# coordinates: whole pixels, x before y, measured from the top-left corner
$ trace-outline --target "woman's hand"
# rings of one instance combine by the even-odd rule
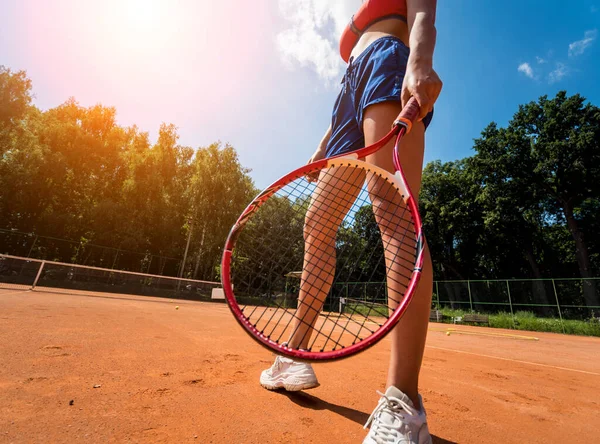
[[[325,149],[324,149],[320,146],[319,146],[311,157],[307,163],[308,164],[315,162],[324,158],[326,154]],[[308,174],[306,177],[309,182],[313,182],[318,180],[319,173],[315,171],[315,173]]]
[[[430,63],[428,62],[411,62],[409,58],[409,61],[403,83],[402,92],[402,105],[404,106],[411,97],[415,97],[420,106],[420,113],[417,120],[421,120],[430,112],[442,89],[442,82]]]
[[[311,157],[307,163],[308,164],[315,162],[324,158],[326,153],[325,154],[325,150],[321,147],[318,147]]]
[[[311,157],[307,163],[308,164],[312,163],[325,158],[326,154],[326,148],[331,137],[332,129],[331,124],[327,130],[325,134],[321,140],[316,150]],[[319,172],[314,172],[316,173],[308,174],[306,177],[309,182],[313,182],[318,180]]]

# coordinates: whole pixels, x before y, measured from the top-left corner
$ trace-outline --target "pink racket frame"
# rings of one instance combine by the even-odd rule
[[[221,267],[221,278],[226,301],[235,318],[253,339],[272,351],[298,360],[311,361],[329,361],[348,357],[367,349],[387,335],[405,313],[415,293],[422,272],[424,243],[421,220],[416,202],[406,181],[399,158],[399,144],[403,136],[410,131],[412,124],[419,112],[418,103],[412,98],[405,107],[388,134],[374,144],[348,154],[343,154],[318,161],[304,166],[282,177],[258,195],[246,208],[230,231],[225,245]],[[404,195],[405,202],[414,220],[417,243],[417,249],[415,265],[405,296],[394,312],[380,328],[370,336],[353,345],[338,350],[319,352],[293,349],[269,339],[253,326],[242,312],[235,297],[230,277],[232,254],[237,236],[251,215],[272,195],[291,181],[315,171],[325,168],[335,158],[360,159],[374,153],[387,144],[396,136],[393,159],[396,170],[395,179]]]

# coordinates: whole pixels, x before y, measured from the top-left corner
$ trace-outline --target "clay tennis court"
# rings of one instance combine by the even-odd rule
[[[290,394],[266,391],[257,384],[260,371],[272,364],[272,355],[261,348],[242,331],[224,304],[136,297],[124,295],[80,295],[0,289],[0,442],[184,442],[207,443],[361,443],[365,433],[362,427],[377,402],[376,390],[384,389],[389,343],[387,339],[361,355],[340,362],[315,365],[322,386],[304,393]],[[449,325],[431,323],[421,380],[431,431],[437,443],[500,443],[599,442],[600,434],[600,339],[552,334],[517,332],[521,335],[538,337],[538,341],[496,335],[516,332],[474,327],[455,327],[471,334],[444,334]]]

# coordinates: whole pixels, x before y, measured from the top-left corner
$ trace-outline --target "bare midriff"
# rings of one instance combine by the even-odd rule
[[[396,18],[389,18],[373,24],[364,31],[353,49],[351,55],[354,58],[358,57],[368,46],[381,37],[392,36],[398,38],[407,46],[409,42],[409,34],[407,24],[401,20]]]

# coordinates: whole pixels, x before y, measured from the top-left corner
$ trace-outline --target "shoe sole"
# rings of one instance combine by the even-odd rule
[[[274,385],[269,385],[261,383],[261,386],[266,389],[272,391],[276,391],[282,389],[289,392],[293,392],[311,389],[316,388],[320,386],[319,382],[315,383],[296,384],[292,385],[283,383]]]

